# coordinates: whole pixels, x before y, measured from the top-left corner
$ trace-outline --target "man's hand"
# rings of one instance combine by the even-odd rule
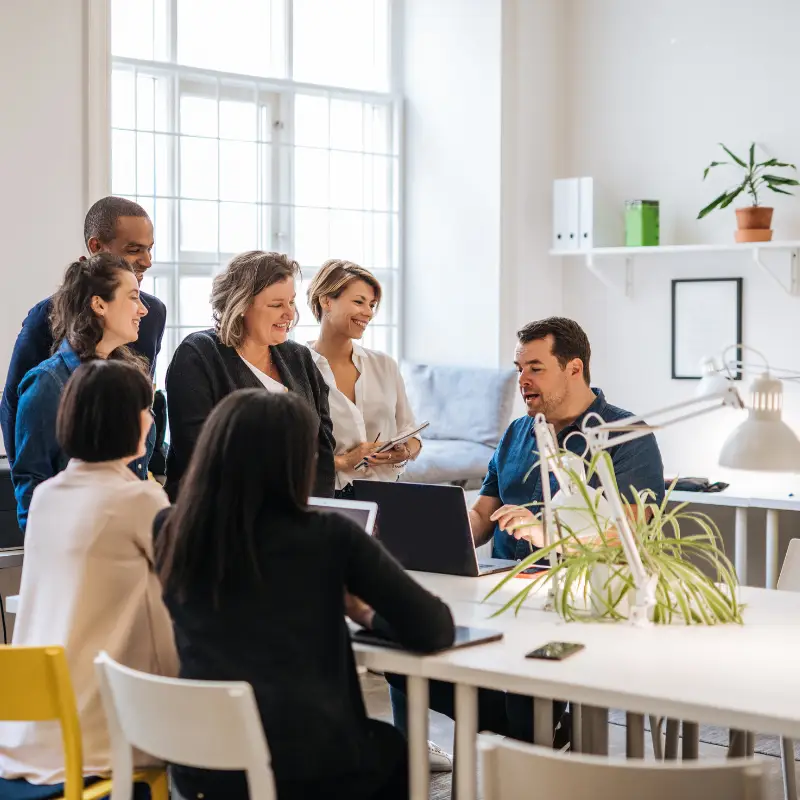
[[[538,547],[544,547],[544,540],[543,527],[528,507],[514,505],[504,505],[491,515],[491,521],[496,522],[499,528],[518,539],[523,539]]]
[[[371,629],[375,611],[361,599],[345,591],[345,613],[352,621],[367,629]]]

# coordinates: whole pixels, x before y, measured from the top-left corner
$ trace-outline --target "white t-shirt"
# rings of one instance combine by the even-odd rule
[[[245,359],[240,356],[242,360],[249,368],[253,373],[261,382],[268,391],[275,393],[279,393],[288,391],[287,387],[278,381],[275,380]]]
[[[315,363],[329,387],[329,405],[336,445],[334,454],[341,455],[361,442],[385,441],[416,427],[414,416],[407,397],[403,380],[397,364],[388,354],[367,349],[353,342],[353,362],[359,373],[355,388],[355,404],[337,388],[335,377],[326,358],[310,348]],[[341,489],[356,479],[395,481],[403,470],[390,464],[354,471],[336,471],[336,488]]]

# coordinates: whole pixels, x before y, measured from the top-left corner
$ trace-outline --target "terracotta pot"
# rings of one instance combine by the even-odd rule
[[[770,229],[774,208],[756,206],[744,208],[736,209],[736,213],[738,229],[735,236],[736,242],[751,242],[770,241],[773,233]]]

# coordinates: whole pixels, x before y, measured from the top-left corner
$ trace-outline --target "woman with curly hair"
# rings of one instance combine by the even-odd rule
[[[35,487],[65,469],[68,459],[56,439],[56,420],[62,392],[71,375],[82,362],[99,358],[124,360],[147,372],[148,366],[144,358],[133,353],[126,345],[137,340],[140,320],[148,313],[140,298],[138,282],[131,266],[121,258],[105,252],[86,259],[75,261],[67,268],[63,283],[54,296],[51,323],[54,339],[54,354],[26,374],[19,386],[19,402],[15,428],[16,457],[12,469],[19,527],[25,532],[29,507]],[[129,465],[141,480],[147,479],[147,467],[155,438],[152,429],[147,440],[146,454]]]

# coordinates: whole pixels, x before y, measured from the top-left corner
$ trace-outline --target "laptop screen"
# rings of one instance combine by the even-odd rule
[[[336,500],[327,498],[309,497],[309,506],[316,509],[341,514],[355,523],[367,533],[371,535],[373,531],[377,509],[377,504],[369,502],[342,500]]]

